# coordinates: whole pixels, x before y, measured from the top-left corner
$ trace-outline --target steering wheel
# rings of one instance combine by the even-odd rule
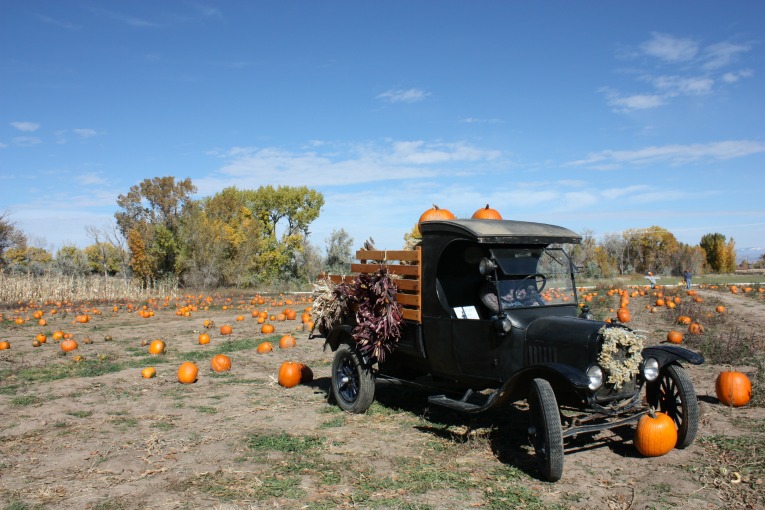
[[[531,282],[526,282],[526,280],[534,279],[536,287],[534,291],[536,295],[535,297],[536,301],[540,302],[539,295],[545,287],[547,282],[547,279],[545,275],[540,273],[536,273],[528,275],[519,281],[518,285],[513,289],[513,299],[516,301],[524,301],[524,298],[518,297],[518,291],[522,290],[526,291],[531,285]],[[530,299],[529,295],[525,299],[526,300]]]

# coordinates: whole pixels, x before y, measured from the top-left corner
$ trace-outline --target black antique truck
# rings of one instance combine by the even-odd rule
[[[342,410],[363,414],[373,402],[376,381],[384,379],[425,384],[432,389],[428,402],[467,413],[478,413],[500,405],[527,399],[530,417],[528,434],[543,479],[557,482],[563,474],[565,438],[632,424],[652,407],[673,417],[678,430],[677,448],[687,448],[695,438],[698,421],[697,397],[683,364],[703,364],[702,356],[680,347],[662,344],[643,347],[642,338],[623,324],[593,320],[587,309],[579,307],[575,279],[576,269],[563,247],[579,243],[582,237],[565,228],[547,224],[500,220],[445,220],[420,223],[422,242],[415,250],[357,252],[352,269],[357,275],[387,269],[397,288],[396,299],[401,306],[404,326],[396,348],[381,361],[365,356],[354,336],[354,319],[352,314],[330,328],[323,328],[326,345],[334,351],[331,381],[333,397]],[[335,283],[354,281],[352,276],[330,276]]]

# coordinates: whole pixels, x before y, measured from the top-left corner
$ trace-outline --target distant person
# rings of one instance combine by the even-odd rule
[[[652,272],[648,272],[648,274],[644,277],[649,281],[650,285],[650,289],[654,289],[656,285],[656,279]]]
[[[687,291],[691,289],[691,281],[692,277],[691,273],[689,269],[685,269],[684,273],[683,274],[683,279],[685,283]]]

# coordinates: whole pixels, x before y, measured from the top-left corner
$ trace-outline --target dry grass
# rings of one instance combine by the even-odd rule
[[[178,289],[177,282],[159,282],[152,288],[143,288],[137,281],[110,277],[105,278],[101,276],[29,275],[9,275],[0,273],[0,303],[8,304],[22,302],[53,300],[83,301],[104,300],[137,299],[158,296],[175,296]]]

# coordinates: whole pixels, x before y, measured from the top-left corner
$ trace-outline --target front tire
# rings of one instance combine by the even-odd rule
[[[551,482],[556,482],[562,477],[564,461],[564,450],[560,415],[555,395],[549,382],[543,379],[533,379],[528,399],[531,417],[531,424],[529,428],[529,434],[531,442],[534,447],[539,469],[543,478]]]
[[[333,361],[331,382],[333,395],[339,407],[345,411],[358,414],[366,412],[374,400],[375,383],[371,368],[364,364],[358,351],[348,344],[341,344],[336,351]]]
[[[693,385],[684,368],[678,365],[669,365],[662,370],[658,379],[647,385],[646,394],[648,404],[656,409],[669,415],[676,424],[678,431],[678,437],[676,448],[682,449],[687,447],[694,441],[698,427],[698,402]]]

